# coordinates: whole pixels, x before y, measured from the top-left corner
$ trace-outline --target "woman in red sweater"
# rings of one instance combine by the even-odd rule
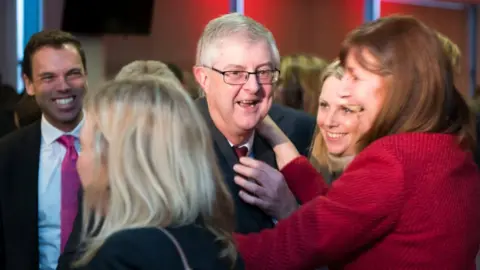
[[[416,269],[475,270],[475,257],[480,246],[480,173],[473,160],[471,150],[474,146],[473,116],[453,84],[452,67],[434,31],[411,17],[393,16],[367,23],[349,34],[343,44],[340,58],[346,72],[344,80],[349,102],[363,107],[358,117],[366,132],[358,144],[359,154],[330,189],[305,158],[301,157],[286,136],[268,118],[258,131],[269,139],[277,155],[277,163],[291,190],[304,203],[294,214],[278,223],[275,228],[252,234],[235,236],[239,249],[248,269],[309,270],[326,264],[331,269]],[[234,169],[246,178],[254,178],[260,183],[275,174],[274,170],[263,163],[243,157]],[[237,183],[255,194],[262,191],[244,179],[236,179]]]

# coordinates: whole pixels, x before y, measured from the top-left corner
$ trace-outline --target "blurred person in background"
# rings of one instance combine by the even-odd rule
[[[167,63],[168,68],[169,68],[182,84],[185,89],[189,94],[191,98],[195,100],[199,97],[200,89],[200,87],[196,81],[192,73],[191,72],[182,70],[180,67],[172,63]]]
[[[296,109],[305,111],[312,115],[316,115],[318,107],[318,97],[320,89],[320,77],[324,69],[328,64],[327,62],[317,57],[309,55],[298,54],[282,57],[280,65],[280,74],[279,79],[276,85],[275,96],[275,101],[286,106]]]
[[[196,80],[194,75],[191,71],[187,70],[185,70],[184,72],[183,70],[184,85],[187,91],[194,100],[195,100],[202,96],[202,91],[201,87]]]
[[[183,85],[185,84],[184,79],[184,77],[182,69],[180,67],[173,63],[166,63],[167,67],[172,71],[175,76],[181,83]]]
[[[477,86],[477,88],[476,95],[472,98],[471,102],[471,106],[476,116],[476,125],[477,139],[476,160],[477,165],[480,167],[480,87]]]
[[[41,119],[42,113],[34,98],[25,93],[25,89],[20,95],[11,85],[2,85],[0,92],[0,98],[1,102],[0,107],[0,138],[18,129],[29,125]]]
[[[473,97],[465,97],[466,100],[476,117],[476,132],[477,148],[475,152],[475,159],[476,163],[480,168],[480,87],[477,86],[474,93]],[[452,64],[455,72],[457,75],[460,71],[460,64],[461,52],[457,44],[451,41],[449,38],[438,32],[437,33],[443,45],[444,49],[449,57]]]
[[[473,97],[469,100],[469,104],[475,114],[477,119],[476,124],[477,139],[477,143],[476,156],[475,157],[477,165],[480,167],[480,86],[477,86]]]
[[[449,57],[454,71],[456,75],[460,73],[461,69],[460,61],[461,55],[461,51],[456,43],[455,43],[450,39],[446,36],[439,32],[437,32],[437,35],[446,53]]]
[[[17,127],[20,128],[25,127],[36,122],[40,120],[42,116],[42,112],[36,101],[34,97],[31,96],[24,92],[15,110],[15,118]]]

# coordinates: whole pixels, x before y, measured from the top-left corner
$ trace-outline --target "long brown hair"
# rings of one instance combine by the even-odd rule
[[[436,32],[413,17],[396,15],[376,20],[365,24],[354,30],[348,35],[342,45],[340,60],[344,66],[347,55],[353,55],[362,67],[385,78],[387,90],[384,103],[370,130],[359,140],[359,152],[375,140],[388,135],[409,132],[424,132],[452,134],[457,135],[460,144],[466,148],[474,149],[475,145],[475,136],[474,117],[463,98],[455,87],[453,81],[454,72],[452,64],[439,39]],[[365,58],[365,50],[377,60],[373,63]]]

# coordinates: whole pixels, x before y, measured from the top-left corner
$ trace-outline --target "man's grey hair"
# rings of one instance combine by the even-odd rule
[[[280,57],[279,52],[272,34],[268,29],[258,22],[249,17],[236,13],[230,13],[211,20],[206,26],[197,45],[196,65],[211,67],[216,59],[218,52],[219,42],[230,37],[237,35],[244,35],[251,42],[265,41],[270,45],[273,63],[276,68],[279,68],[280,62]]]

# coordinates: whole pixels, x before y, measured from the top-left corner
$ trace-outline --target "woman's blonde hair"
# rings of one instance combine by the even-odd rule
[[[116,232],[131,228],[181,226],[199,222],[215,234],[224,248],[221,256],[230,258],[233,264],[237,256],[232,237],[234,226],[234,214],[233,201],[216,164],[211,138],[207,127],[192,101],[181,87],[178,81],[167,76],[147,77],[142,80],[136,79],[113,80],[97,91],[89,91],[84,100],[84,106],[88,119],[92,121],[95,134],[96,163],[99,167],[104,164],[108,181],[108,189],[93,191],[85,189],[83,220],[83,242],[86,246],[85,252],[78,263],[83,264],[88,262],[109,236]]]
[[[129,79],[137,76],[148,75],[163,77],[168,76],[174,79],[178,80],[174,73],[172,72],[166,64],[160,61],[150,60],[144,61],[146,60],[136,60],[122,67],[121,69],[115,77],[115,80]]]
[[[305,111],[313,115],[317,113],[318,105],[319,79],[324,69],[327,65],[327,62],[317,57],[308,55],[292,55],[282,57],[280,67],[280,76],[277,85],[278,93],[276,96],[278,101],[286,106]]]
[[[317,126],[314,139],[312,143],[311,149],[310,160],[313,165],[319,170],[327,169],[331,172],[338,169],[344,169],[342,168],[336,168],[331,159],[324,139],[322,135],[319,131]],[[335,78],[341,80],[344,74],[344,71],[341,65],[339,60],[335,60],[335,61],[329,64],[324,70],[320,78],[319,89],[320,89],[319,93],[316,98],[317,101],[321,92],[324,84],[327,79],[333,76]]]

